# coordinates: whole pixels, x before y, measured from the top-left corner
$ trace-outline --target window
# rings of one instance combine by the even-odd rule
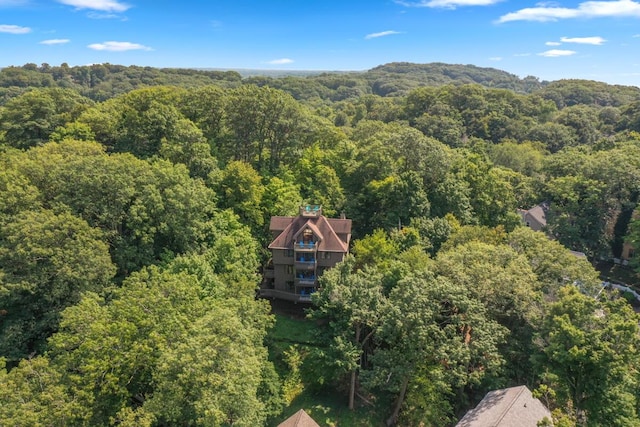
[[[330,259],[330,252],[322,252],[320,253],[321,259]]]
[[[294,255],[294,251],[291,249],[287,249],[286,252],[286,257],[293,257]]]
[[[313,234],[312,230],[307,228],[307,229],[304,230],[303,235],[303,243],[309,243],[313,241]]]
[[[288,274],[293,274],[293,266],[291,265],[287,265],[286,272]]]

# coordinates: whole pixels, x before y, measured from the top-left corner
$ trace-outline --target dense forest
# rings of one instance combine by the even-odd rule
[[[393,63],[364,72],[277,76],[243,75],[235,71],[163,69],[105,64],[79,67],[28,64],[0,69],[0,424],[22,426],[275,426],[300,406],[302,395],[323,402],[331,395],[346,409],[338,414],[321,404],[305,407],[321,425],[452,426],[491,389],[525,384],[552,410],[554,426],[640,426],[640,321],[627,295],[604,289],[596,265],[620,257],[624,243],[640,247],[640,215],[634,215],[640,194],[640,88],[580,80],[544,81],[475,66]],[[322,288],[292,330],[307,328],[307,339],[279,338],[277,330],[287,318],[256,297],[261,268],[268,262],[269,220],[273,215],[295,215],[302,203],[322,204],[325,215],[353,218],[352,254],[320,278]],[[548,204],[546,233],[524,227],[517,210]],[[629,272],[632,282],[639,267],[632,257]]]

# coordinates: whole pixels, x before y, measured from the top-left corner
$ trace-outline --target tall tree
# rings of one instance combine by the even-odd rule
[[[509,339],[499,347],[506,360],[507,375],[519,382],[530,382],[533,378],[533,369],[529,359],[532,337],[538,326],[543,304],[542,284],[538,281],[529,264],[527,259],[508,246],[501,244],[488,244],[483,242],[473,241],[439,253],[435,267],[438,272],[452,281],[467,287],[469,293],[484,304],[489,318],[498,322],[509,331]]]
[[[640,330],[638,324],[638,317],[624,299],[601,301],[581,294],[575,286],[566,286],[560,292],[558,301],[552,304],[545,318],[538,343],[541,347],[538,361],[541,371],[551,374],[551,384],[556,387],[560,405],[563,409],[572,413],[579,425],[592,426],[606,425],[619,426],[636,426],[640,424],[637,408],[637,397],[635,384],[638,369],[637,350],[640,343]]]
[[[257,232],[263,224],[264,218],[262,211],[262,198],[264,191],[260,176],[256,170],[248,163],[241,161],[231,161],[214,179],[215,183],[213,185],[218,194],[220,207],[226,209],[232,209],[241,219],[241,221],[251,226],[253,230]]]
[[[5,132],[4,140],[8,145],[22,149],[43,144],[48,141],[51,134],[57,127],[63,126],[79,117],[81,113],[91,107],[93,102],[72,90],[59,88],[48,88],[44,89],[35,89],[10,100],[0,112],[0,129]]]
[[[62,376],[50,363],[46,357],[37,357],[35,358],[22,360],[19,365],[7,372],[4,361],[0,358],[0,381],[3,385],[0,389],[0,419],[8,425],[27,425],[37,427],[53,426],[60,427],[71,425],[77,420],[77,414],[82,413],[85,408],[68,393],[61,380]]]
[[[238,160],[250,163],[259,171],[267,170],[273,173],[277,170],[282,159],[287,158],[292,149],[296,148],[299,131],[302,126],[303,113],[301,108],[290,95],[278,90],[267,87],[258,87],[254,85],[244,85],[234,90],[230,93],[226,109],[227,124],[231,133],[225,152],[227,160]]]
[[[466,386],[478,386],[485,376],[491,375],[503,363],[497,347],[505,335],[505,330],[494,321],[488,319],[481,303],[470,296],[468,290],[463,287],[425,271],[408,276],[399,282],[389,295],[389,305],[383,316],[378,335],[378,349],[372,357],[373,368],[366,385],[390,392],[396,399],[386,425],[394,425],[398,422],[410,385],[417,381],[419,373],[435,370],[445,375],[451,391],[460,390]],[[447,390],[437,390],[442,399],[446,399]]]
[[[115,270],[100,231],[92,228],[83,220],[65,212],[58,214],[48,210],[24,211],[17,214],[0,229],[0,309],[2,321],[0,325],[0,354],[14,360],[44,351],[46,338],[57,330],[61,311],[79,301],[82,293],[88,291],[102,291],[110,282]]]
[[[610,211],[607,202],[605,184],[599,181],[582,177],[569,175],[549,180],[546,185],[545,192],[550,202],[550,209],[548,215],[548,227],[550,232],[562,243],[571,249],[584,252],[588,255],[593,257],[609,252],[609,246],[606,240],[604,231]]]
[[[349,409],[354,410],[358,371],[364,368],[365,360],[370,350],[373,336],[380,324],[386,305],[382,287],[382,275],[371,268],[355,271],[356,263],[354,257],[349,257],[339,265],[323,274],[320,279],[321,291],[314,295],[315,309],[309,314],[312,319],[328,321],[328,327],[323,332],[329,335],[329,351],[323,362],[333,367],[338,376],[349,374]]]

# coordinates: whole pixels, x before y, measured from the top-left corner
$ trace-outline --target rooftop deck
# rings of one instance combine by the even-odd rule
[[[322,209],[321,205],[305,205],[300,207],[300,215],[304,217],[318,217],[322,215]]]

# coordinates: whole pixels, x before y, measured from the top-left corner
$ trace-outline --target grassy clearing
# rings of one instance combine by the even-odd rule
[[[269,427],[274,427],[300,409],[304,409],[320,426],[335,427],[372,427],[383,426],[383,416],[377,413],[376,408],[370,406],[358,408],[354,412],[348,409],[346,395],[338,394],[334,391],[321,387],[305,374],[313,360],[310,352],[312,348],[317,348],[318,344],[314,334],[316,327],[314,322],[297,316],[293,317],[285,314],[276,314],[276,322],[267,339],[270,357],[285,385],[285,394],[290,400],[289,404],[283,411],[280,417],[270,423]]]

